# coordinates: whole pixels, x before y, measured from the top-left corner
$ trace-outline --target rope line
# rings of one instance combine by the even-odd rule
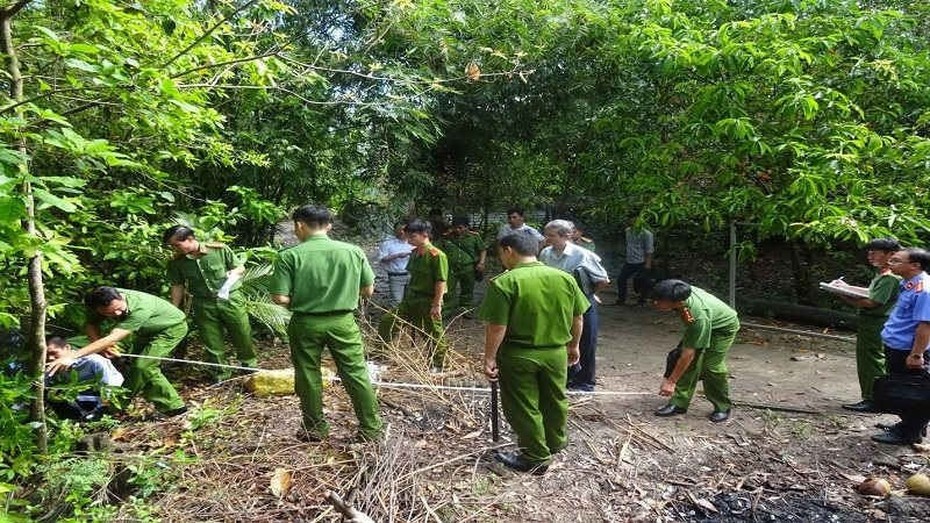
[[[482,393],[491,393],[491,387],[460,386],[381,381],[372,380],[372,385],[380,388],[397,389],[417,389],[440,390]],[[268,371],[272,369],[265,369],[192,360],[127,353],[121,353],[119,357],[124,357],[162,361],[247,371],[249,372]],[[568,390],[566,394],[574,396],[638,396],[655,395],[651,392],[596,391],[584,391]],[[340,376],[334,376],[331,381],[342,382]]]

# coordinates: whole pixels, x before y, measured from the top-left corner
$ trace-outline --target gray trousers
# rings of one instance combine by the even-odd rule
[[[388,281],[390,297],[390,307],[396,307],[404,297],[405,290],[410,280],[410,276],[409,273],[399,274],[394,274],[388,273]]]

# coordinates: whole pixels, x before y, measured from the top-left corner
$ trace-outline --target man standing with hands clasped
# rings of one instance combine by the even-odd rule
[[[508,271],[490,280],[487,292],[479,310],[479,317],[487,323],[484,357],[484,371],[489,380],[499,380],[502,407],[505,417],[515,432],[520,450],[515,453],[497,452],[495,458],[506,466],[519,471],[543,474],[547,469],[553,455],[567,446],[566,427],[568,404],[566,393],[567,366],[578,362],[580,341],[583,324],[582,316],[590,303],[570,274],[541,264],[535,257],[539,244],[534,237],[527,235],[508,235],[499,240],[499,258]]]
[[[930,253],[922,249],[910,248],[895,252],[888,261],[892,272],[902,277],[901,288],[897,301],[881,333],[889,375],[901,377],[916,375],[927,376],[930,370],[930,277],[926,272],[930,264]],[[925,435],[930,415],[925,412],[908,412],[900,414],[901,421],[880,434],[873,435],[871,439],[877,442],[898,445],[919,443]]]

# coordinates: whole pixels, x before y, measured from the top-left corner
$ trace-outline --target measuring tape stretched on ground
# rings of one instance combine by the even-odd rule
[[[445,390],[452,391],[484,393],[491,393],[491,387],[459,386],[381,381],[372,381],[373,385],[380,388],[403,389]],[[269,369],[256,368],[175,358],[161,357],[128,353],[121,353],[119,357],[125,357],[187,364],[253,372],[261,371]],[[584,391],[568,390],[566,394],[577,396],[637,396],[656,395],[652,392],[593,391]],[[333,376],[333,381],[342,381],[338,376]]]

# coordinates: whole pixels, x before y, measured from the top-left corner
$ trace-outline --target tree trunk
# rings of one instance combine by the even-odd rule
[[[36,445],[43,454],[47,451],[47,431],[44,401],[44,369],[46,357],[45,329],[46,319],[46,303],[43,280],[41,251],[37,251],[28,261],[28,278],[31,310],[28,340],[32,356],[30,368],[30,374],[33,379],[34,397],[31,407],[31,419],[36,425]],[[10,95],[13,103],[23,102],[23,82],[16,50],[13,44],[12,27],[12,19],[31,0],[21,0],[0,10],[0,49],[6,57],[6,70],[10,79]],[[38,236],[36,225],[36,205],[32,186],[26,175],[28,171],[26,142],[24,137],[18,137],[17,148],[22,157],[20,168],[24,181],[22,187],[27,213],[27,217],[23,226],[29,236]],[[22,115],[22,106],[16,108],[17,115]]]

